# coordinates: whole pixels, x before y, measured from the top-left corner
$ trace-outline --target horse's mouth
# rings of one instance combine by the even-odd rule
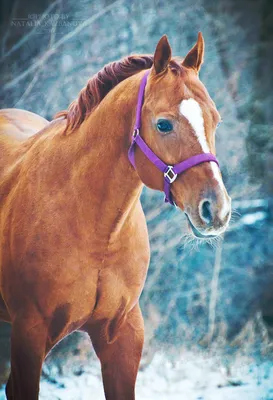
[[[207,239],[214,238],[218,235],[204,235],[197,230],[197,229],[192,223],[188,215],[186,214],[185,214],[187,218],[189,225],[195,237],[202,239]]]

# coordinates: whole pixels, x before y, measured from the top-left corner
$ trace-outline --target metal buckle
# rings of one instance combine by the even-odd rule
[[[176,179],[178,175],[173,171],[173,166],[168,166],[168,168],[166,172],[164,172],[164,178],[168,178],[169,182],[169,183],[173,183]]]
[[[134,129],[134,130],[132,135],[134,139],[140,134],[138,133],[140,133],[138,128]]]

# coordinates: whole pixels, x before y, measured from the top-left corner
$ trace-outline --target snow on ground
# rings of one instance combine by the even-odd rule
[[[245,224],[246,225],[253,225],[257,222],[265,220],[267,216],[267,213],[263,211],[258,211],[254,213],[250,213],[245,215],[241,218],[241,223]]]
[[[238,362],[232,368],[232,378],[228,379],[215,358],[206,358],[200,354],[182,353],[181,361],[169,362],[163,354],[157,353],[151,364],[143,371],[139,372],[136,393],[137,400],[237,400],[273,400],[273,370],[271,363],[265,362],[259,366]],[[87,400],[91,398],[95,400],[104,400],[102,385],[99,368],[97,364],[90,367],[79,376],[68,376],[57,379],[58,384],[53,384],[45,381],[41,381],[41,400]],[[5,400],[4,392],[0,391],[0,400]]]

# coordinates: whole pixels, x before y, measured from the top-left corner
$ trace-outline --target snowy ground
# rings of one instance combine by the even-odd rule
[[[150,365],[143,371],[139,372],[136,395],[138,400],[235,400],[273,400],[273,369],[271,363],[264,363],[259,366],[247,364],[236,361],[232,368],[232,378],[228,379],[216,359],[209,358],[191,353],[182,354],[183,361],[169,362],[163,354],[157,354]],[[98,365],[94,365],[79,376],[72,375],[64,378],[57,378],[58,384],[52,384],[45,381],[41,381],[41,400],[103,400],[104,398],[100,374]],[[0,391],[0,400],[5,400],[4,392]]]

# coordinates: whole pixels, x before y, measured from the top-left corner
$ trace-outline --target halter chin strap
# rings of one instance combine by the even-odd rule
[[[175,165],[167,165],[153,152],[145,142],[140,135],[141,119],[141,112],[144,99],[144,94],[148,76],[151,70],[148,70],[142,78],[138,94],[138,98],[136,112],[136,117],[134,129],[132,136],[132,140],[128,155],[130,161],[134,168],[136,169],[134,153],[136,144],[146,156],[159,170],[163,172],[164,182],[165,201],[175,206],[175,204],[172,198],[171,189],[171,184],[177,179],[178,175],[191,168],[192,167],[205,162],[215,162],[219,166],[217,158],[211,153],[204,153],[193,156]]]

